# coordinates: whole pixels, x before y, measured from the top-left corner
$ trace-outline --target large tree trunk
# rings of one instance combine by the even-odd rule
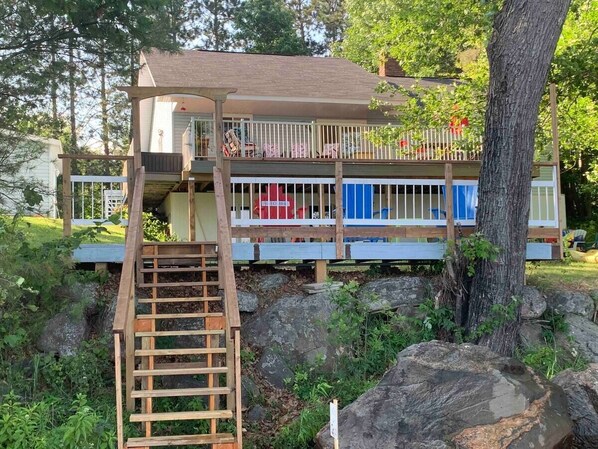
[[[488,49],[490,68],[490,80],[485,125],[484,151],[479,182],[479,204],[477,214],[477,230],[502,250],[496,261],[481,261],[477,263],[470,293],[467,327],[470,331],[489,318],[492,306],[496,304],[508,305],[514,296],[519,296],[524,282],[527,236],[535,133],[539,105],[546,83],[548,71],[569,5],[571,0],[505,0],[502,9],[495,18],[493,34]],[[514,350],[519,320],[517,316],[517,320],[498,326],[491,335],[483,336],[479,342],[502,354],[511,355]]]

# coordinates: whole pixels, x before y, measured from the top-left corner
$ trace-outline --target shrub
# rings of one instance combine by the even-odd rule
[[[171,235],[168,223],[160,219],[150,212],[143,212],[143,225],[144,239],[147,241],[156,241],[160,242],[177,241],[178,239],[176,235]]]

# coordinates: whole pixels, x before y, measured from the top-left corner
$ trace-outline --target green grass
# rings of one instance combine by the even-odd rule
[[[49,241],[59,239],[62,235],[63,223],[62,219],[53,219],[42,217],[23,217],[21,224],[22,229],[26,233],[28,241],[31,246],[37,246]],[[84,242],[87,243],[124,243],[125,235],[125,227],[121,226],[106,226],[109,233],[104,233],[100,234],[96,242]],[[85,226],[73,226],[73,232],[86,228]]]
[[[534,285],[544,290],[558,288],[588,291],[598,289],[598,264],[585,263],[581,262],[561,262],[554,261],[550,262],[528,263],[527,267],[528,281],[530,285]]]

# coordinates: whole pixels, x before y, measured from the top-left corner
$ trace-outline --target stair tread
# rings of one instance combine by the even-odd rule
[[[229,433],[215,433],[217,434],[201,435],[178,435],[158,436],[134,438],[129,438],[127,442],[127,447],[129,448],[140,447],[164,446],[201,445],[223,443],[233,443],[236,441],[234,436]]]
[[[172,331],[146,331],[136,332],[135,335],[137,337],[149,337],[172,336],[193,336],[216,335],[224,335],[226,331],[222,330],[176,330]]]
[[[233,417],[232,411],[228,410],[215,410],[211,411],[193,411],[175,412],[153,413],[148,413],[130,414],[130,422],[142,422],[169,421],[211,419],[229,419]]]
[[[198,367],[196,368],[166,368],[158,369],[136,370],[133,371],[133,376],[136,377],[160,376],[181,375],[190,375],[213,374],[220,374],[228,372],[226,367]]]
[[[214,253],[204,253],[200,254],[186,253],[181,254],[164,254],[150,255],[146,254],[142,255],[142,259],[191,259],[212,258],[216,258],[218,254]]]
[[[186,281],[182,282],[175,282],[153,283],[140,283],[139,287],[143,288],[147,288],[174,287],[183,287],[206,286],[216,286],[220,285],[220,281],[204,281],[206,282],[198,281]]]
[[[138,301],[140,303],[164,303],[187,302],[197,302],[218,301],[222,300],[222,296],[211,296],[201,297],[198,296],[194,297],[183,297],[161,298],[139,298]]]
[[[227,387],[213,387],[211,388],[194,388],[172,389],[141,390],[135,390],[131,392],[132,398],[151,398],[172,397],[195,396],[199,396],[222,395],[231,393],[231,389]]]
[[[152,314],[141,314],[137,315],[137,319],[146,319],[150,320],[157,319],[172,319],[195,318],[218,317],[222,317],[224,313],[218,312],[190,312],[188,313],[174,313]]]
[[[156,356],[179,355],[191,355],[214,354],[222,354],[226,353],[226,348],[178,348],[176,349],[141,349],[135,351],[135,356]]]
[[[167,267],[149,268],[145,268],[140,270],[141,273],[160,273],[183,272],[213,272],[218,271],[218,266],[211,266],[209,267]]]

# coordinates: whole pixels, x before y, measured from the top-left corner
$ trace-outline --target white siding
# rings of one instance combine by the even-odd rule
[[[153,112],[151,128],[151,133],[149,151],[153,153],[173,153],[173,113],[176,103],[167,101],[161,101],[160,98],[155,98],[153,105]]]
[[[172,115],[172,152],[177,153],[181,153],[182,145],[182,138],[185,131],[190,122],[193,117],[203,117],[212,118],[212,114],[200,113],[194,113],[174,112]]]

